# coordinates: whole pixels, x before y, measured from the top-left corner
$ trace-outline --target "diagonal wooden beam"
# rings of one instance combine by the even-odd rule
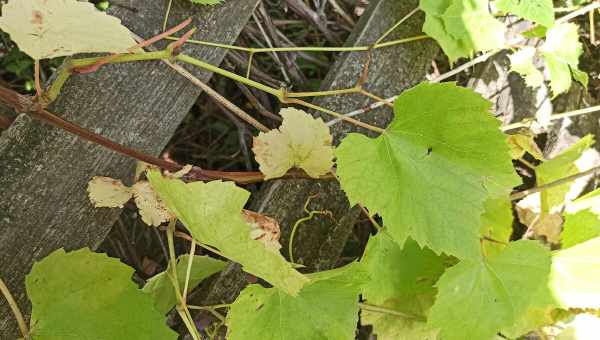
[[[29,310],[24,287],[24,277],[31,268],[32,263],[58,248],[74,249],[84,247],[95,247],[105,238],[121,209],[94,209],[87,198],[86,191],[87,182],[94,174],[119,178],[132,178],[134,166],[133,160],[77,138],[70,134],[34,120],[25,115],[20,115],[11,126],[0,135],[0,274],[22,308]],[[124,145],[155,155],[160,153],[201,92],[186,79],[161,62],[137,62],[127,64],[103,66],[99,71],[88,74],[72,76],[65,85],[59,97],[48,109],[62,117]],[[174,1],[169,22],[170,27],[191,16],[198,29],[193,38],[227,44],[233,44],[259,0],[235,0],[216,6],[194,6],[185,1]],[[122,19],[125,25],[140,36],[148,38],[160,33],[167,1],[130,0],[128,6],[136,10],[116,6],[111,9],[112,14]],[[18,334],[16,324],[6,303],[0,299],[0,339],[16,339]],[[213,64],[219,64],[227,51],[221,49],[186,46],[184,52]],[[192,72],[204,82],[210,78],[209,72],[196,69]]]

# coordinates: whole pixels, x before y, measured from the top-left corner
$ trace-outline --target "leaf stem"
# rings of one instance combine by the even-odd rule
[[[426,318],[420,315],[410,314],[402,312],[388,308],[369,304],[365,303],[359,303],[360,309],[372,312],[381,313],[395,316],[405,318],[414,319],[420,321],[426,321]]]
[[[419,7],[417,7],[410,12],[405,16],[402,18],[394,25],[383,34],[376,41],[374,45],[376,45],[383,41],[386,37],[390,34],[398,27],[412,16],[418,12],[419,11]]]
[[[0,280],[0,291],[6,300],[16,320],[21,333],[24,339],[29,340],[30,338],[30,334],[26,323],[22,313],[18,305],[14,299],[8,288],[1,277]]]
[[[187,266],[186,275],[184,286],[183,295],[183,300],[187,302],[187,297],[188,289],[192,266],[195,254],[196,242],[192,239],[191,243],[191,247]]]

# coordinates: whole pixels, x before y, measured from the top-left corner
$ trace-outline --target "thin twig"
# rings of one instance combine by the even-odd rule
[[[8,305],[13,313],[17,322],[21,333],[26,340],[30,340],[30,336],[28,328],[22,313],[18,305],[14,299],[8,288],[1,277],[0,279],[0,291],[7,301]]]
[[[517,200],[532,194],[544,191],[545,190],[571,182],[579,178],[594,174],[600,171],[600,166],[598,166],[588,170],[551,182],[543,185],[526,190],[514,193],[510,195],[510,200]]]

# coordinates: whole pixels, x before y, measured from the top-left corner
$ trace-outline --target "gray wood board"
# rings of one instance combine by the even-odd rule
[[[30,308],[25,295],[24,280],[33,263],[59,248],[74,249],[85,247],[94,248],[105,238],[121,209],[94,209],[88,200],[86,190],[87,183],[92,176],[100,175],[123,179],[132,179],[134,161],[96,145],[89,143],[63,131],[33,120],[21,114],[13,125],[0,135],[0,274],[22,308],[26,311]],[[162,150],[199,95],[200,90],[163,63],[157,61],[105,66],[92,74],[72,76],[66,83],[58,99],[49,107],[50,111],[122,144],[156,155]],[[173,26],[188,17],[193,17],[198,30],[192,38],[232,45],[257,4],[257,0],[236,0],[217,6],[194,6],[184,1],[174,1],[168,26]],[[111,14],[121,18],[126,26],[142,37],[148,38],[160,33],[167,1],[153,1],[131,0],[128,5],[138,10],[134,11],[114,6]],[[14,339],[17,335],[16,323],[4,299],[0,299],[0,339]],[[184,47],[184,52],[213,64],[219,64],[227,51],[221,49],[191,46]],[[196,69],[193,74],[207,81],[211,73]]]

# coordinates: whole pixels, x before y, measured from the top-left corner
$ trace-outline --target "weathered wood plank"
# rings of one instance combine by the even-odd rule
[[[297,220],[305,215],[303,206],[310,195],[319,194],[311,201],[310,210],[328,210],[332,212],[333,218],[321,215],[301,225],[294,239],[294,252],[295,260],[307,266],[310,271],[316,271],[330,269],[336,264],[360,211],[351,207],[336,181],[300,180],[276,180],[264,184],[260,192],[250,205],[251,209],[275,218],[279,221],[282,231],[283,254],[287,256],[287,245],[292,227]],[[366,90],[383,97],[395,95],[423,80],[432,60],[438,49],[431,39],[374,51]],[[366,45],[374,43],[382,33],[417,6],[418,1],[379,0],[370,2],[370,6],[345,45]],[[362,71],[366,58],[366,53],[346,53],[340,55],[336,63],[322,84],[322,89],[333,89],[354,86]],[[239,294],[239,290],[244,286],[245,277],[237,267],[232,267],[221,274],[211,286],[211,291],[197,303],[206,304],[230,302]],[[371,101],[360,95],[342,95],[317,99],[314,103],[341,113],[365,106]],[[423,16],[419,13],[402,25],[390,39],[420,35]],[[389,107],[372,111],[359,117],[363,121],[383,127],[391,120],[392,114]],[[343,123],[334,125],[332,131],[337,141],[349,132],[357,131],[356,127]],[[331,118],[323,115],[327,121]]]
[[[0,276],[5,280],[21,306],[28,310],[24,287],[24,278],[34,261],[61,247],[72,249],[88,246],[94,248],[103,240],[121,209],[93,209],[86,196],[86,183],[93,175],[103,175],[118,178],[131,178],[134,161],[82,140],[67,133],[21,115],[0,137]],[[128,64],[107,66],[92,74],[73,76],[67,83],[57,101],[51,105],[50,111],[125,145],[156,155],[162,150],[183,118],[195,101],[201,91],[161,62],[139,62]],[[250,16],[258,0],[237,0],[213,7],[193,6],[186,1],[174,1],[171,14],[170,27],[192,15],[198,29],[193,38],[229,44],[233,43]],[[167,1],[130,0],[129,5],[138,11],[115,7],[112,14],[123,19],[125,25],[142,37],[150,37],[160,32]],[[16,324],[4,300],[0,300],[0,339],[16,339]],[[185,53],[219,65],[226,51],[213,48],[185,47]],[[206,81],[210,76],[209,72],[194,70],[195,75]]]

